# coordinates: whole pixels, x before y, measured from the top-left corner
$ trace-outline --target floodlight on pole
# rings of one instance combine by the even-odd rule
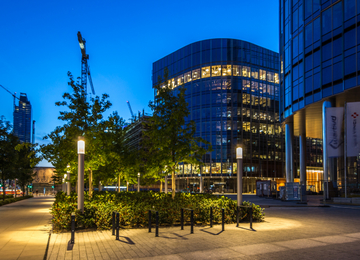
[[[237,168],[237,206],[241,206],[242,202],[242,186],[243,166],[243,152],[242,147],[237,147],[236,150]]]
[[[78,149],[78,210],[81,210],[82,214],[84,213],[84,162],[85,148],[85,144],[84,137],[79,137],[78,140],[77,151]]]

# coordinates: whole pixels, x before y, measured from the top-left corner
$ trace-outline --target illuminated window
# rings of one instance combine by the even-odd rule
[[[210,66],[206,66],[208,67],[202,67],[201,70],[201,78],[205,78],[210,77]]]
[[[243,91],[248,92],[249,94],[250,90],[250,81],[248,80],[243,80],[242,84],[243,82]]]
[[[241,66],[237,65],[233,65],[233,76],[241,76],[240,70],[241,72]]]
[[[172,89],[175,88],[176,84],[175,80],[173,77],[171,80],[171,87]]]
[[[196,80],[200,79],[200,69],[195,69],[197,70],[193,70],[192,73],[192,80]]]
[[[219,66],[212,66],[211,68],[211,72],[213,77],[217,76],[221,76],[221,66],[217,65]]]
[[[184,80],[184,75],[181,75],[176,78],[176,82],[177,86],[179,86],[183,84]]]
[[[259,132],[261,134],[267,134],[267,125],[265,124],[260,123]]]
[[[274,135],[274,125],[273,124],[269,124],[268,127],[268,134],[270,135]]]
[[[259,69],[256,69],[252,68],[251,71],[251,77],[255,79],[258,79],[258,73],[259,75],[258,70]]]
[[[222,76],[231,76],[231,65],[222,65]]]
[[[260,68],[260,74],[259,72],[260,75],[259,76],[260,80],[264,80],[265,82],[266,78],[266,71],[265,70],[261,70]]]
[[[243,122],[243,131],[249,132],[250,130],[250,122]]]
[[[242,76],[245,77],[250,77],[250,67],[244,66],[242,66]]]
[[[192,79],[191,75],[191,71],[184,74],[184,83],[190,82]]]

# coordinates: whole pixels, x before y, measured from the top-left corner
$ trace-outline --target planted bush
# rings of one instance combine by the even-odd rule
[[[71,225],[70,213],[75,212],[77,228],[86,228],[111,229],[111,217],[113,211],[120,213],[120,222],[121,226],[134,227],[145,227],[148,223],[148,210],[152,209],[159,212],[159,221],[160,225],[167,225],[171,226],[180,222],[181,208],[190,208],[194,210],[194,219],[196,224],[208,224],[210,221],[210,207],[214,207],[213,212],[213,222],[221,222],[221,208],[225,208],[225,223],[236,223],[237,202],[223,196],[219,198],[213,195],[203,194],[177,193],[173,201],[171,194],[152,192],[119,192],[121,193],[103,191],[105,192],[94,192],[92,199],[85,192],[84,211],[83,216],[77,209],[77,196],[74,192],[70,197],[61,192],[57,194],[56,198],[51,210],[55,230],[69,230]],[[253,209],[253,221],[263,221],[265,215],[262,209],[257,205],[247,202],[243,202],[243,206],[251,206]],[[241,208],[241,220],[249,220],[248,208]],[[184,219],[190,221],[190,211],[184,211]]]

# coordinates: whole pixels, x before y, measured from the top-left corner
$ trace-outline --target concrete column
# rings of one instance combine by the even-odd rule
[[[301,118],[299,127],[300,133],[299,137],[300,151],[300,184],[306,186],[306,123],[304,114]]]
[[[322,125],[323,145],[323,165],[324,183],[323,188],[324,200],[328,199],[329,198],[328,193],[328,160],[327,156],[326,137],[327,139],[326,132],[326,108],[328,107],[332,107],[331,102],[329,101],[324,101],[322,107]]]
[[[286,182],[292,182],[294,181],[293,166],[293,123],[291,122],[285,124],[285,140],[286,166]]]

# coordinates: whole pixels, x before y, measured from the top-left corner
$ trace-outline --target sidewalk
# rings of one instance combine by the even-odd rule
[[[159,237],[155,237],[155,230],[150,234],[146,228],[136,229],[120,229],[120,241],[115,241],[115,236],[111,236],[111,231],[100,231],[76,232],[74,250],[67,250],[67,246],[70,239],[70,233],[52,233],[48,253],[48,260],[93,259],[203,259],[335,259],[360,259],[359,245],[360,241],[360,220],[359,216],[360,210],[332,208],[310,207],[291,207],[285,208],[275,207],[265,209],[266,217],[265,222],[253,224],[253,230],[249,230],[249,223],[242,223],[238,229],[234,224],[225,225],[225,231],[221,233],[221,225],[217,225],[212,228],[208,227],[194,227],[194,234],[190,234],[190,226],[185,226],[183,231],[179,227],[159,228]]]
[[[23,259],[30,260],[34,259],[39,260],[44,259],[50,231],[52,227],[51,222],[51,217],[49,210],[54,200],[54,197],[42,197],[44,196],[27,199],[6,205],[0,207],[0,259],[4,260]]]

